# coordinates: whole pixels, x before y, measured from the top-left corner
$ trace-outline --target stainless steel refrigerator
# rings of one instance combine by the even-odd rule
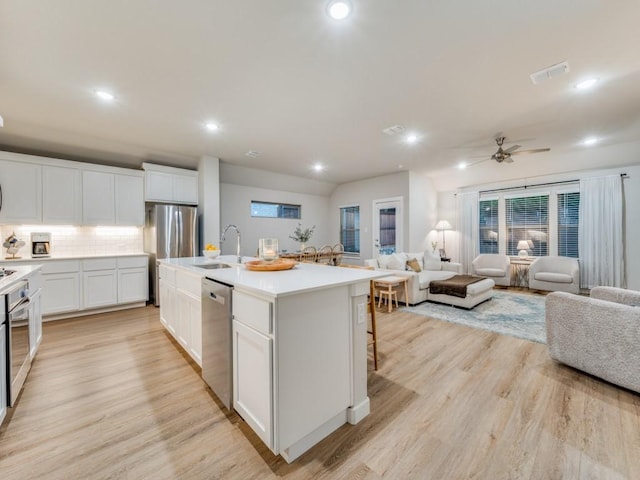
[[[157,262],[160,259],[199,256],[198,241],[197,207],[181,205],[159,204],[147,204],[144,234],[144,242],[145,252],[149,254],[150,292],[156,306],[159,306],[159,280]]]

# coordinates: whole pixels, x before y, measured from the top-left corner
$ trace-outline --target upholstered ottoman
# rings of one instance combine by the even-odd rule
[[[493,288],[495,284],[493,280],[488,278],[484,278],[466,286],[466,295],[462,297],[447,294],[437,293],[432,293],[430,287],[427,300],[460,307],[468,309],[471,309],[483,302],[492,298],[493,292]],[[444,280],[441,282],[446,282],[449,280]]]

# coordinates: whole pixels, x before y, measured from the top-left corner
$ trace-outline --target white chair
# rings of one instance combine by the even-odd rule
[[[509,257],[505,255],[495,254],[480,254],[472,261],[472,274],[482,276],[492,279],[496,285],[499,285],[508,287],[511,283],[511,266]]]
[[[579,284],[579,264],[577,259],[568,257],[556,256],[544,256],[536,259],[529,268],[529,288],[534,290],[557,291],[563,291],[571,293],[578,294],[580,289]]]

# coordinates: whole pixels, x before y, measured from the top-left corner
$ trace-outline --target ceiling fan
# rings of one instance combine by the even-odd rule
[[[513,161],[512,156],[515,155],[526,154],[530,154],[550,151],[550,148],[531,149],[527,150],[522,150],[516,151],[522,146],[518,145],[514,145],[508,148],[503,149],[503,145],[506,138],[504,136],[500,136],[495,139],[498,149],[490,158],[491,159],[499,163],[512,163]],[[486,158],[480,161],[483,161],[490,159]],[[479,163],[478,161],[473,163]]]

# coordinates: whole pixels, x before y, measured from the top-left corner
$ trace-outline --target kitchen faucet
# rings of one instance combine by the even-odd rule
[[[221,236],[220,241],[221,243],[225,241],[225,235],[227,231],[231,228],[232,228],[236,231],[237,235],[237,259],[238,263],[242,263],[241,260],[240,248],[241,244],[241,234],[237,226],[232,224],[228,224],[224,229]]]

